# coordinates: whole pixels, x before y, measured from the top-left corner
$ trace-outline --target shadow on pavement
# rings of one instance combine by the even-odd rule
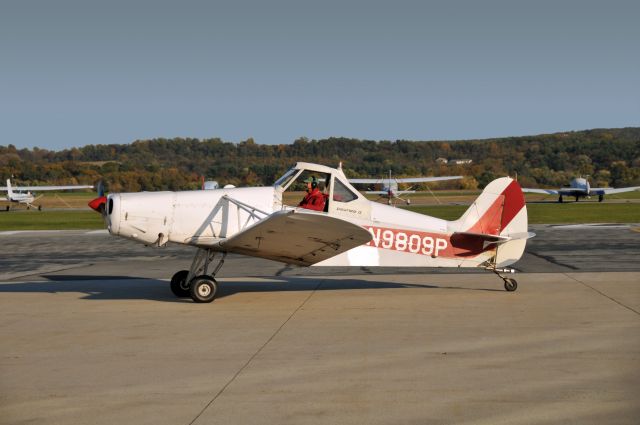
[[[170,290],[168,282],[154,279],[147,279],[125,276],[90,276],[78,275],[72,276],[66,275],[62,276],[48,275],[49,281],[7,283],[0,285],[0,293],[69,293],[74,292],[86,295],[82,299],[95,300],[149,300],[169,302],[191,302],[190,298],[176,298]],[[501,289],[442,286],[426,284],[413,284],[353,279],[342,279],[328,280],[313,277],[307,278],[279,276],[281,277],[267,277],[265,282],[249,278],[245,280],[220,281],[217,299],[240,293],[262,292],[319,291],[331,290],[346,291],[350,290],[411,288],[418,289],[473,290],[478,291],[505,292]]]

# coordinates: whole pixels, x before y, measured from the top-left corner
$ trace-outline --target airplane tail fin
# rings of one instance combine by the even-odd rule
[[[13,191],[11,186],[10,179],[8,179],[6,180],[7,186],[7,190],[8,198],[11,198],[13,194]]]
[[[525,248],[526,240],[534,235],[528,232],[528,226],[527,211],[524,196],[520,186],[516,181],[508,177],[504,177],[495,180],[488,184],[481,194],[459,219],[450,224],[455,233],[481,238],[487,246],[494,246],[496,251],[495,258],[496,267],[504,267],[514,263],[521,258]]]

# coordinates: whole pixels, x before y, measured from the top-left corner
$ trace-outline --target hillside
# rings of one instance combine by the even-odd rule
[[[341,160],[348,177],[380,176],[392,170],[394,176],[463,174],[468,177],[462,181],[450,183],[449,188],[473,189],[481,187],[497,176],[517,174],[522,185],[556,187],[566,184],[572,176],[590,174],[595,184],[613,186],[640,185],[640,127],[617,129],[600,129],[530,136],[475,140],[443,141],[379,141],[338,138],[315,140],[300,138],[291,144],[269,145],[256,144],[252,139],[238,143],[225,142],[217,138],[201,140],[190,138],[139,140],[129,144],[93,145],[59,151],[40,149],[17,149],[13,146],[0,146],[0,175],[3,179],[12,175],[20,184],[91,184],[103,179],[111,191],[126,191],[198,188],[200,174],[215,179],[223,184],[252,185],[269,184],[296,161],[310,161],[336,166]],[[472,159],[472,164],[456,165],[436,163],[437,158],[454,159]]]

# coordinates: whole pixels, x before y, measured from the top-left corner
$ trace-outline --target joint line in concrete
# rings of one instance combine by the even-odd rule
[[[628,306],[612,297],[609,296],[588,284],[577,279],[564,273],[565,276],[585,286],[603,296],[614,302],[619,305],[631,311],[637,315],[640,315],[640,312],[629,306]]]
[[[283,328],[310,299],[324,282],[326,280],[321,280],[314,288],[308,296],[290,315],[266,341],[247,361],[234,375],[216,394],[188,425],[193,425],[199,418],[222,394],[235,380],[249,365],[257,356],[275,337]]]

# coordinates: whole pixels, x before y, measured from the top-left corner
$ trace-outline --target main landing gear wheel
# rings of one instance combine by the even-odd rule
[[[181,270],[174,274],[171,280],[170,286],[171,290],[177,297],[181,298],[190,296],[189,284],[186,282],[189,272],[188,270]]]
[[[506,291],[512,292],[516,290],[517,288],[517,282],[515,279],[511,278],[505,278],[504,281],[504,287]]]
[[[207,275],[201,275],[192,279],[190,283],[190,295],[194,302],[199,303],[209,303],[213,301],[217,292],[217,284],[216,280],[212,277]]]

